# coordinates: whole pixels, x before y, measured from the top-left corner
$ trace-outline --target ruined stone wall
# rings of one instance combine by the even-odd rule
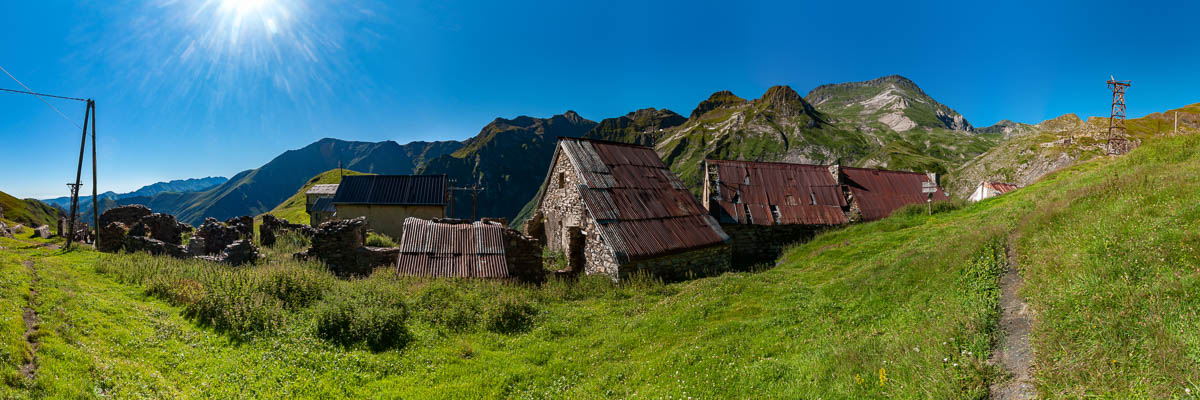
[[[444,217],[445,208],[441,206],[413,206],[391,205],[356,205],[340,204],[336,206],[338,219],[352,219],[365,216],[368,229],[387,235],[397,240],[402,237],[404,220],[408,217],[412,217],[431,220]]]
[[[823,228],[818,226],[804,225],[763,225],[741,224],[721,224],[722,229],[732,238],[731,250],[733,266],[739,268],[749,267],[761,263],[773,263],[779,258],[783,249],[792,244],[809,240]]]
[[[505,261],[509,271],[509,275],[525,282],[540,282],[545,279],[546,271],[543,266],[543,246],[539,240],[511,229],[503,229],[503,236],[505,247]]]
[[[675,281],[689,279],[697,277],[714,275],[731,269],[731,246],[723,244],[676,254],[632,262],[628,264],[620,266],[618,278],[625,279],[640,271],[644,271],[656,277],[669,281]]]

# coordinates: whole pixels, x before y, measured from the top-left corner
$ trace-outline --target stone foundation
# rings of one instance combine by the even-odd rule
[[[730,245],[723,245],[714,246],[650,259],[634,261],[619,267],[618,279],[626,279],[636,273],[644,272],[666,281],[677,281],[719,274],[731,270],[731,260]]]
[[[824,227],[808,225],[763,225],[741,224],[721,224],[722,229],[732,238],[732,266],[736,268],[747,268],[757,264],[768,263],[772,264],[782,255],[782,251],[791,244],[808,241],[817,233],[821,231]]]

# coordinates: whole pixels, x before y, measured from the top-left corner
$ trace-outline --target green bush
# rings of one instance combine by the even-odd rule
[[[321,299],[325,291],[329,290],[334,284],[335,278],[328,273],[300,266],[270,266],[258,271],[258,291],[271,295],[281,301],[285,308],[292,310],[303,308]]]
[[[492,332],[509,334],[527,331],[532,328],[537,311],[533,304],[512,296],[501,296],[488,308],[486,316],[487,329]]]
[[[316,325],[317,336],[334,343],[349,347],[359,344],[365,344],[371,351],[380,351],[396,348],[404,348],[413,338],[407,327],[407,311],[400,294],[381,285],[372,285],[368,279],[353,283],[358,287],[336,291],[326,298],[317,308]]]
[[[368,246],[379,247],[399,247],[397,243],[390,237],[386,235],[373,232],[369,232],[364,243]]]
[[[236,337],[246,337],[256,333],[273,331],[282,326],[285,312],[282,302],[273,296],[255,290],[255,284],[248,274],[241,273],[235,274],[231,273],[210,281],[202,296],[193,303],[184,305],[184,311],[187,316],[196,319],[199,323],[210,326],[219,331],[229,333]]]
[[[481,312],[479,303],[475,298],[468,295],[469,291],[454,286],[446,280],[433,280],[428,283],[416,296],[413,302],[414,313],[417,318],[436,327],[442,328],[452,332],[468,331],[477,326],[481,318]]]

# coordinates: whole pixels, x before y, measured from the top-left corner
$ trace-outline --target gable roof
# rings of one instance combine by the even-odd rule
[[[400,252],[397,262],[397,272],[402,275],[417,276],[442,277],[506,278],[510,276],[505,256],[505,245],[503,237],[503,227],[497,224],[480,222],[456,224],[441,223],[410,217],[405,219],[403,233],[400,242]]]
[[[596,221],[601,236],[611,248],[618,263],[682,252],[726,243],[729,239],[714,218],[709,215],[681,181],[665,165],[652,148],[611,142],[560,137],[552,165],[562,156],[566,156],[580,179],[580,192],[589,215]]]
[[[997,195],[1006,193],[1017,189],[1019,187],[1013,184],[998,182],[984,182],[980,184],[995,191]]]
[[[447,175],[356,175],[344,177],[333,198],[333,204],[409,205],[447,205]]]
[[[784,224],[827,225],[844,224],[850,222],[841,208],[847,204],[841,188],[827,166],[799,164],[722,160],[706,160],[707,169],[715,169],[719,182],[717,188],[710,188],[710,213],[723,223],[766,225]],[[713,184],[706,180],[705,185]]]
[[[339,184],[319,184],[311,186],[306,192],[306,195],[329,195],[331,196],[335,194],[338,188]]]
[[[923,173],[900,171],[895,171],[861,168],[841,167],[840,171],[845,179],[844,183],[849,187],[851,194],[857,203],[864,221],[870,221],[885,218],[895,210],[909,204],[920,203],[925,203],[930,196],[922,192],[922,182],[929,182],[929,177]],[[950,199],[939,185],[932,197],[933,201],[941,201]]]

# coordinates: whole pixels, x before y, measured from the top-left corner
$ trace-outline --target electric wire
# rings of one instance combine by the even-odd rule
[[[30,94],[35,96],[45,104],[78,129],[82,129],[82,127],[64,113],[44,99],[43,96],[82,101],[86,101],[86,100],[61,96],[45,95],[37,93],[16,78],[0,65],[0,71],[2,71],[22,87],[27,90],[26,94]],[[22,93],[18,91],[7,89],[2,89],[5,91]]]

